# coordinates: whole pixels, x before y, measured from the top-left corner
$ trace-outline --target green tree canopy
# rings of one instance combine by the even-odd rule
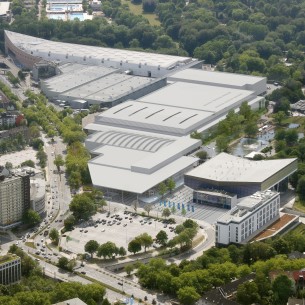
[[[91,258],[92,258],[94,253],[98,251],[99,247],[99,245],[97,241],[95,240],[89,240],[85,245],[84,250],[89,253],[91,254]]]

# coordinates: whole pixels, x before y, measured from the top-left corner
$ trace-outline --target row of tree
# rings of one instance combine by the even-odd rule
[[[91,254],[91,259],[96,252],[98,257],[103,257],[104,259],[108,258],[112,258],[117,255],[124,256],[126,255],[126,251],[124,247],[117,247],[116,244],[110,241],[106,242],[107,243],[100,244],[95,240],[89,240],[85,245],[84,250],[89,253]]]
[[[87,304],[97,305],[99,304],[106,305],[110,305],[109,301],[105,298],[106,289],[98,283],[84,285],[74,282],[59,282],[55,280],[44,277],[41,269],[38,263],[31,258],[18,247],[14,245],[10,248],[9,252],[17,255],[21,258],[22,272],[22,279],[18,284],[6,286],[0,285],[0,304],[11,305],[49,305],[65,301],[74,298],[79,298]]]

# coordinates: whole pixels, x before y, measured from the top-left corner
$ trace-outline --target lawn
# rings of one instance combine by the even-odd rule
[[[293,229],[288,232],[288,234],[300,234],[304,235],[305,233],[305,224],[301,223],[298,225]]]
[[[301,212],[305,213],[305,203],[301,203],[299,200],[296,200],[293,206],[294,209],[300,212]]]
[[[159,26],[160,24],[160,22],[157,17],[156,14],[150,13],[144,13],[142,9],[142,4],[137,4],[139,5],[134,4],[130,1],[126,0],[122,0],[122,4],[126,4],[128,5],[131,12],[136,15],[141,15],[143,16],[149,21],[150,25],[154,25]]]
[[[297,132],[303,132],[304,134],[304,127],[305,117],[298,116],[296,117],[289,117],[283,121],[283,124],[289,126],[287,125],[291,123],[298,124],[301,126],[295,130],[299,131]]]

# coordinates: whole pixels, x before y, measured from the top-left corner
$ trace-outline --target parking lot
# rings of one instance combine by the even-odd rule
[[[127,251],[128,243],[135,237],[143,233],[147,233],[154,238],[160,230],[165,230],[170,240],[175,235],[173,230],[177,224],[165,224],[161,221],[158,221],[152,218],[139,216],[131,213],[131,212],[119,211],[108,216],[107,213],[98,213],[94,215],[92,223],[85,222],[78,226],[71,232],[67,232],[61,240],[62,247],[74,253],[84,253],[84,247],[87,241],[91,240],[95,240],[100,244],[110,241],[114,242],[119,247],[123,246]]]

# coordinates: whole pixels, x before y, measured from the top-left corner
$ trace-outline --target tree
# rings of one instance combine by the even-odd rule
[[[250,106],[248,105],[248,101],[247,103],[246,101],[242,103],[239,109],[239,114],[243,116],[245,120],[249,120],[250,119],[252,115],[252,111]]]
[[[58,267],[64,269],[68,269],[68,265],[69,261],[68,258],[64,257],[60,257],[57,264]]]
[[[256,303],[260,301],[260,296],[258,292],[258,288],[255,282],[246,282],[238,286],[237,293],[237,298],[238,302],[244,305],[250,305],[254,303]]]
[[[182,208],[181,213],[182,216],[185,217],[187,212],[185,208]]]
[[[153,13],[155,11],[157,4],[156,0],[143,0],[142,3],[143,12],[148,13]]]
[[[39,138],[35,138],[31,140],[30,144],[34,149],[38,150],[44,146],[44,142]]]
[[[141,241],[137,239],[134,239],[130,241],[128,245],[128,251],[133,253],[134,254],[141,251]]]
[[[136,200],[134,200],[131,205],[132,205],[133,208],[136,213],[137,211],[138,205],[138,201]]]
[[[200,299],[200,295],[197,293],[195,288],[190,286],[186,286],[181,288],[180,288],[177,293],[178,298],[181,303],[185,305],[191,305],[193,304]]]
[[[85,251],[91,254],[91,258],[92,258],[94,253],[99,249],[99,245],[97,241],[95,240],[89,240],[85,245],[84,250],[85,248]]]
[[[11,170],[13,168],[13,164],[11,162],[7,162],[5,163],[5,167],[7,170]]]
[[[200,160],[201,161],[206,161],[208,157],[208,153],[205,151],[200,151],[196,153],[196,155]]]
[[[176,186],[176,183],[173,178],[169,178],[168,180],[167,178],[166,184],[167,188],[170,192],[170,195],[175,188]]]
[[[163,230],[161,230],[156,236],[156,243],[161,244],[159,245],[165,246],[168,240],[168,236],[166,232]]]
[[[258,127],[256,122],[252,120],[250,120],[245,123],[244,131],[248,138],[249,137],[255,137],[258,131]]]
[[[103,300],[101,304],[102,305],[111,305],[111,304],[108,300],[107,298]]]
[[[77,263],[75,259],[73,259],[69,261],[67,265],[67,269],[72,272],[75,267],[76,267]]]
[[[39,138],[40,136],[40,132],[39,125],[35,124],[32,124],[29,128],[29,134],[31,138]]]
[[[132,271],[134,270],[134,266],[131,264],[129,264],[125,266],[124,269],[128,276],[130,276]]]
[[[118,250],[118,254],[121,256],[125,256],[127,253],[124,247],[120,247]]]
[[[150,211],[153,209],[153,205],[149,204],[147,204],[144,206],[144,210],[147,212],[147,216],[149,216]]]
[[[167,187],[165,183],[163,182],[161,182],[158,186],[158,191],[161,196],[162,199],[163,197],[167,191]]]
[[[54,164],[57,168],[57,171],[60,175],[60,167],[64,165],[64,163],[65,163],[62,155],[60,154],[56,155],[56,156],[54,160]]]
[[[76,221],[75,217],[72,215],[71,215],[67,217],[64,221],[65,230],[69,231],[72,230],[73,226],[75,225]]]
[[[280,126],[282,125],[283,119],[284,121],[287,117],[287,116],[284,111],[280,111],[274,114],[274,119],[277,125],[278,124]]]
[[[217,135],[216,142],[216,148],[218,152],[226,152],[228,150],[229,142],[229,138],[227,136],[223,135],[219,135],[218,137]]]
[[[166,218],[170,216],[171,214],[171,212],[169,208],[164,208],[166,209],[163,209],[162,213],[162,217],[165,217]]]
[[[97,210],[97,206],[95,205],[94,200],[88,193],[81,193],[83,194],[79,194],[75,195],[71,202],[69,206],[70,210],[73,214],[76,219],[81,219],[88,220],[90,216],[94,214]]]
[[[49,231],[49,236],[52,242],[57,245],[59,241],[59,233],[57,229],[56,228],[52,228],[50,232]]]
[[[76,189],[77,189],[81,186],[82,182],[82,177],[80,172],[78,171],[73,171],[69,173],[68,182],[71,188]]]
[[[23,162],[19,165],[22,167],[30,167],[35,168],[35,164],[34,161],[30,160],[27,160]]]
[[[304,176],[300,176],[302,177],[298,179],[297,188],[297,192],[301,200],[305,200],[305,175],[302,175]]]
[[[100,257],[103,256],[105,260],[106,257],[111,258],[115,255],[119,253],[119,250],[115,243],[109,241],[105,243],[100,245],[98,249],[98,254],[96,254]]]
[[[41,221],[41,219],[38,213],[35,211],[31,209],[29,209],[24,213],[23,218],[24,223],[30,226],[34,226]]]
[[[272,288],[274,295],[276,305],[277,304],[282,305],[287,304],[288,298],[293,295],[294,292],[293,283],[286,275],[279,275],[274,281],[272,284]]]
[[[151,236],[147,233],[144,233],[135,238],[138,239],[140,242],[142,247],[143,245],[144,247],[144,252],[146,252],[147,247],[149,247],[153,244],[153,240]]]
[[[40,164],[41,168],[45,168],[47,160],[47,154],[44,152],[42,148],[40,148],[37,153],[36,156],[39,161],[39,166]]]

